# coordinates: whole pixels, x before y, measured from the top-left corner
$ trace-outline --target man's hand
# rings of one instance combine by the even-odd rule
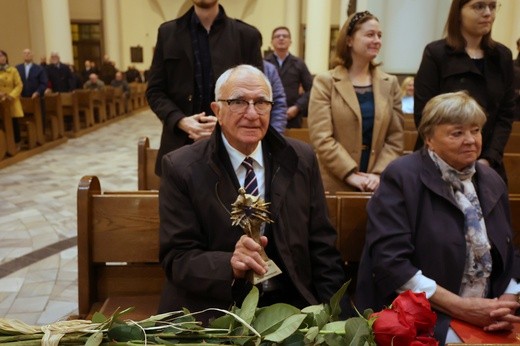
[[[195,141],[205,138],[210,136],[217,122],[217,118],[213,116],[205,116],[205,112],[200,112],[202,113],[192,115],[192,116],[185,117],[178,122],[178,127],[189,135],[189,137]]]
[[[260,239],[262,246],[254,241],[251,237],[244,235],[237,241],[232,257],[230,261],[233,272],[234,278],[243,278],[248,270],[252,270],[259,275],[264,275],[268,269],[267,263],[261,257],[260,250],[267,245],[267,238],[261,235]]]
[[[39,93],[38,92],[34,92],[31,96],[31,98],[34,98],[32,99],[39,97]]]
[[[287,116],[288,120],[295,118],[297,116],[299,112],[299,108],[297,106],[293,105],[287,109]]]

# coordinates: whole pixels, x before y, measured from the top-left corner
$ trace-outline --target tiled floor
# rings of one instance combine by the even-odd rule
[[[30,324],[44,324],[53,322],[77,313],[77,259],[76,236],[76,191],[80,178],[84,175],[98,175],[103,190],[137,190],[137,144],[140,136],[149,136],[152,147],[158,147],[161,128],[161,124],[152,112],[147,109],[76,139],[70,139],[64,144],[18,163],[0,170],[0,317],[18,319]]]

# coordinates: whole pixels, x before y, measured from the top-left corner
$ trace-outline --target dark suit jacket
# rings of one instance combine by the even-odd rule
[[[51,87],[54,92],[69,92],[73,90],[76,83],[75,84],[74,78],[70,69],[66,64],[60,63],[59,67],[55,64],[51,64],[47,65],[46,70]]]
[[[369,202],[367,209],[368,221],[365,246],[359,268],[356,295],[356,307],[361,311],[368,307],[378,310],[391,303],[396,296],[395,290],[405,284],[420,269],[424,275],[434,280],[441,286],[455,294],[459,293],[466,260],[466,246],[464,228],[464,216],[458,207],[450,187],[442,179],[439,171],[427,153],[426,148],[393,161],[381,176],[381,184]],[[513,246],[507,188],[496,172],[486,166],[477,163],[475,188],[478,194],[488,235],[492,248],[493,267],[491,277],[489,297],[498,297],[503,294],[511,279],[519,277],[518,267]],[[435,332],[436,338],[441,341],[445,339],[449,321],[449,316],[438,313],[438,322]]]
[[[20,75],[23,85],[23,89],[21,95],[23,97],[31,97],[34,92],[38,92],[40,96],[43,96],[48,84],[48,79],[47,74],[44,68],[37,64],[33,63],[29,70],[28,78],[26,78],[25,73],[25,66],[23,63],[16,66],[16,67]]]
[[[156,174],[161,175],[161,157],[170,151],[192,143],[187,134],[176,126],[181,118],[201,112],[195,108],[194,99],[197,99],[194,73],[194,56],[190,31],[190,21],[194,11],[193,6],[188,12],[178,19],[164,23],[159,27],[154,56],[150,70],[146,95],[151,108],[163,123],[163,128],[159,150],[156,163]],[[262,70],[263,66],[260,48],[261,44],[261,35],[257,29],[243,22],[229,18],[224,14],[224,24],[216,27],[209,32],[209,41],[214,81],[226,70],[238,64],[251,64]],[[225,10],[220,6],[220,12]]]
[[[487,121],[482,131],[483,143],[481,158],[487,159],[491,165],[503,178],[507,182],[505,171],[502,161],[503,153],[511,131],[511,123],[514,118],[514,107],[515,97],[513,83],[513,69],[512,54],[510,50],[499,43],[492,49],[485,52],[485,59],[484,76],[479,70],[465,51],[456,51],[448,46],[445,40],[440,40],[428,44],[425,49],[420,67],[415,78],[414,105],[415,123],[419,124],[424,106],[430,99],[438,94],[462,90],[467,90],[472,97],[483,107],[487,114]],[[418,140],[416,150],[422,146],[422,141]]]
[[[308,110],[309,97],[313,78],[308,69],[305,63],[302,59],[289,54],[284,61],[281,67],[280,66],[275,55],[270,53],[265,59],[273,64],[277,67],[286,94],[287,104],[287,108],[296,105],[300,111],[296,117],[288,121],[287,128],[297,128],[301,127],[302,119],[303,116],[307,116]],[[300,84],[304,91],[300,96],[299,91]]]
[[[233,277],[230,261],[236,242],[245,233],[237,226],[231,226],[230,214],[231,204],[236,200],[239,184],[222,141],[219,125],[210,138],[179,149],[164,156],[159,198],[160,220],[160,259],[168,279],[162,297],[160,311],[172,311],[184,307],[196,311],[210,307],[229,308],[237,297],[233,295],[232,285]],[[267,164],[271,167],[266,173],[266,192],[271,198],[272,237],[269,241],[275,243],[284,268],[297,290],[294,294],[299,295],[310,304],[327,301],[345,281],[340,256],[335,246],[336,233],[327,216],[327,209],[316,157],[310,146],[302,142],[284,138],[271,128],[262,143]]]

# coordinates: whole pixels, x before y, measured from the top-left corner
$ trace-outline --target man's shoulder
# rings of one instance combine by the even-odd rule
[[[237,29],[242,30],[247,33],[256,34],[260,35],[260,31],[254,26],[243,21],[239,19],[233,18],[228,18],[230,17],[227,18],[231,24],[233,22]]]

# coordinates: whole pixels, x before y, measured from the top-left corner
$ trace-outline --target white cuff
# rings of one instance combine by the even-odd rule
[[[507,294],[515,294],[520,293],[520,283],[515,279],[511,279],[510,283],[509,284],[504,293]]]
[[[415,293],[420,292],[425,292],[427,300],[435,293],[437,285],[435,281],[423,275],[421,270],[418,270],[415,275],[402,286],[398,290],[397,288],[397,293],[401,293],[407,290],[410,290]]]

